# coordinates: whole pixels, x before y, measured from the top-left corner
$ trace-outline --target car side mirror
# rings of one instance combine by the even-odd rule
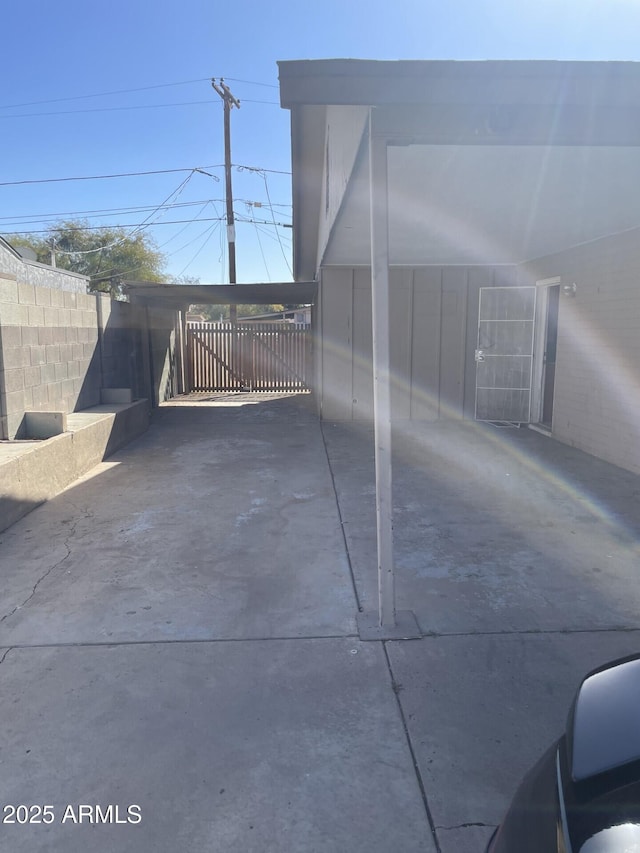
[[[614,661],[589,673],[582,681],[569,714],[566,736],[567,760],[571,781],[584,793],[599,793],[640,779],[640,654]]]
[[[640,654],[612,661],[589,673],[582,681],[570,709],[565,734],[551,746],[524,778],[514,796],[506,816],[488,843],[487,853],[640,853]]]

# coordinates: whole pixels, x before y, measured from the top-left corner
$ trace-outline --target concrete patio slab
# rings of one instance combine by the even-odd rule
[[[526,769],[562,730],[573,691],[586,670],[640,647],[640,593],[637,588],[640,478],[527,430],[496,430],[471,424],[433,424],[396,430],[394,482],[398,608],[414,610],[426,635],[418,640],[361,643],[356,634],[357,608],[376,604],[374,471],[370,431],[318,423],[306,398],[253,395],[178,400],[159,409],[149,432],[0,535],[0,566],[4,592],[0,613],[0,747],[2,800],[55,805],[141,805],[140,825],[3,826],[0,847],[15,851],[199,850],[343,853],[349,851],[468,853],[481,851]]]
[[[637,583],[637,567],[640,556],[640,478],[527,429],[498,429],[470,422],[398,427],[394,435],[394,528],[397,577],[397,607],[415,612],[423,632],[447,633],[506,630],[580,630],[640,627],[640,588]],[[362,605],[368,610],[376,601],[375,488],[371,432],[344,425],[323,425],[333,470],[352,564]]]
[[[3,804],[51,805],[55,820],[49,825],[3,825],[1,847],[14,853],[39,851],[145,853],[216,850],[226,853],[334,853],[347,850],[351,853],[434,853],[434,846],[395,699],[385,677],[386,667],[381,645],[342,639],[256,642],[184,643],[13,649],[2,662],[0,703]],[[71,817],[61,822],[70,805],[77,818],[80,805],[119,806],[120,819],[127,820],[130,805],[139,805],[140,823],[77,824]]]
[[[246,407],[206,408],[163,407],[148,433],[3,534],[0,566],[6,593],[0,619],[0,641],[6,645],[141,640],[355,635],[356,602],[318,422],[304,406],[285,398]]]

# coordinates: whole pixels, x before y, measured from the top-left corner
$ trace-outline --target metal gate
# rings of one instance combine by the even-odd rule
[[[196,392],[231,391],[308,391],[311,372],[311,338],[309,328],[303,325],[284,323],[269,323],[234,326],[229,323],[187,323],[187,357],[189,389]]]
[[[528,423],[530,418],[536,287],[489,287],[480,289],[478,340],[475,356],[476,364],[476,419],[495,422]]]

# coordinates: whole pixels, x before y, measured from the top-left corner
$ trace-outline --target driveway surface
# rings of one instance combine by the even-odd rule
[[[425,636],[413,641],[359,642],[355,626],[357,609],[375,606],[376,573],[373,457],[371,431],[318,422],[305,397],[218,396],[185,398],[159,408],[149,432],[0,535],[3,596],[0,608],[0,850],[30,851],[214,851],[218,853],[469,853],[482,850],[523,772],[561,731],[579,677],[598,663],[640,650],[640,590],[637,583],[640,479],[529,430],[501,430],[469,424],[434,424],[396,430],[394,478],[398,607],[413,609]]]

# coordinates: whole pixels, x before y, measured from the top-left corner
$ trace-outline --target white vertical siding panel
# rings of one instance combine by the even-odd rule
[[[341,268],[326,268],[322,274],[322,325],[323,331],[322,354],[322,387],[323,391],[322,412],[326,420],[350,420],[352,416],[353,389],[352,384],[353,352],[352,327],[353,270]]]
[[[444,267],[443,272],[443,280],[441,314],[440,390],[440,417],[444,419],[461,418],[463,413],[466,340],[467,292],[468,269],[464,267]]]
[[[390,325],[392,332],[390,342],[391,382],[391,412],[394,419],[409,419],[411,407],[411,336],[412,326],[411,319],[413,272],[412,268],[403,267],[390,269]]]
[[[353,303],[353,415],[354,419],[369,419],[373,417],[373,385],[372,362],[372,314],[371,291],[371,277],[369,268],[356,268],[354,272]]]

